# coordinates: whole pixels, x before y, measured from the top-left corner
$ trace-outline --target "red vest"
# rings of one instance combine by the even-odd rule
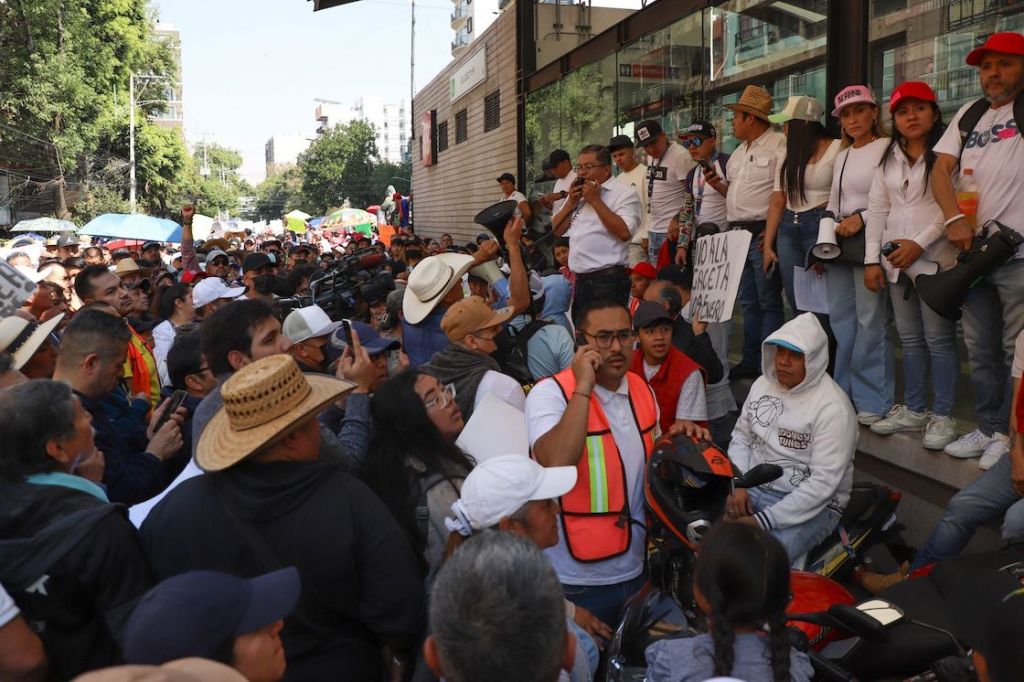
[[[669,354],[649,382],[654,391],[660,411],[660,425],[662,434],[665,434],[675,421],[676,410],[683,383],[695,372],[700,372],[706,382],[706,374],[704,369],[687,355],[670,344]],[[646,376],[643,365],[644,354],[638,349],[634,352],[630,371],[642,377]],[[700,424],[706,426],[706,421]]]
[[[570,556],[577,561],[586,563],[606,560],[625,553],[630,547],[632,529],[625,469],[606,416],[595,395],[589,400],[589,412],[584,450],[577,463],[578,478],[575,487],[560,499],[563,533]],[[657,406],[643,378],[627,371],[629,399],[637,429],[643,441],[645,460],[650,457],[653,448]],[[576,382],[571,366],[552,377],[568,402],[572,396]]]

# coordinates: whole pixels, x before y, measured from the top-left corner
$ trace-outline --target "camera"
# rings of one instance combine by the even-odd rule
[[[338,260],[330,267],[315,274],[310,283],[310,294],[306,296],[294,296],[276,301],[284,314],[294,309],[316,304],[322,308],[332,320],[351,319],[366,320],[369,301],[378,300],[396,287],[390,273],[383,272],[384,258],[370,246]]]

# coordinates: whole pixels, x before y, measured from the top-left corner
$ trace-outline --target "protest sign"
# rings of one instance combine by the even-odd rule
[[[486,394],[475,409],[472,416],[466,424],[455,444],[473,457],[478,463],[498,455],[519,454],[529,456],[529,447],[525,417],[524,413],[508,403],[492,394]]]
[[[734,304],[752,235],[747,230],[732,230],[727,232],[701,237],[695,242],[692,254],[693,280],[691,306],[691,314],[698,315],[701,320],[707,322],[724,322],[731,318]]]
[[[10,265],[4,260],[0,259],[0,317],[6,317],[10,316],[21,307],[22,303],[29,299],[36,290],[36,284],[23,275],[14,267]]]

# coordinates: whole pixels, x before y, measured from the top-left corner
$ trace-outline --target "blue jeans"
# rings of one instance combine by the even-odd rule
[[[919,413],[927,411],[926,388],[930,360],[932,390],[934,395],[932,410],[936,416],[949,416],[952,412],[959,369],[955,338],[955,322],[942,317],[920,299],[912,283],[905,276],[901,276],[898,282],[891,285],[891,295],[896,327],[903,351],[904,387],[904,403],[912,410]]]
[[[804,267],[806,262],[806,254],[816,243],[819,223],[824,211],[823,209],[813,209],[797,214],[787,209],[783,214],[776,239],[775,250],[779,260],[778,267],[789,304],[792,309],[799,313],[795,300],[794,287],[794,267]]]
[[[646,580],[646,576],[642,572],[639,576],[625,582],[608,585],[577,585],[563,584],[565,598],[577,605],[586,609],[614,629],[619,620],[623,606],[626,600],[642,588]]]
[[[741,365],[761,370],[761,348],[764,340],[772,333],[782,326],[784,319],[780,282],[778,272],[769,278],[763,270],[763,254],[758,248],[764,233],[753,236],[750,244],[739,287],[737,298],[743,312],[743,344]]]
[[[864,267],[843,263],[831,263],[827,266],[827,291],[829,310],[829,322],[837,344],[833,378],[850,397],[857,410],[882,415],[886,415],[894,403],[894,368],[893,353],[887,332],[889,318],[887,289],[875,294],[864,285]]]
[[[648,259],[651,264],[657,266],[658,254],[663,244],[667,239],[667,232],[658,233],[656,232],[648,232]]]
[[[1011,481],[1011,462],[1009,454],[1004,454],[991,468],[953,497],[938,524],[914,559],[910,569],[916,569],[931,563],[956,555],[964,549],[978,527],[1003,515],[1001,534],[1004,540],[1024,538],[1024,499],[1016,493]]]
[[[841,514],[835,510],[826,506],[818,515],[803,523],[785,528],[769,530],[771,534],[783,544],[794,568],[802,569],[803,565],[796,565],[805,555],[833,532],[840,522]],[[749,496],[756,512],[773,505],[782,499],[785,495],[760,487],[748,489]]]
[[[589,675],[581,675],[582,671],[577,671],[574,666],[571,679],[593,679],[596,674],[600,659],[600,651],[593,637],[578,625],[571,619],[567,619],[567,626],[569,630],[576,638],[578,647],[577,658],[582,653],[587,665],[589,671]],[[609,624],[614,631],[617,624]]]
[[[1008,433],[1008,422],[1012,399],[1012,384],[1009,373],[1014,350],[1015,338],[1024,326],[1024,258],[1007,262],[968,292],[963,319],[963,329],[968,352],[975,403],[975,416],[980,430],[988,435],[995,433]]]

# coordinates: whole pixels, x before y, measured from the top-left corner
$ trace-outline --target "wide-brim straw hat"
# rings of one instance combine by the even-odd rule
[[[291,428],[356,387],[354,383],[326,375],[304,374],[290,355],[279,354],[260,359],[241,369],[223,383],[220,390],[224,405],[213,417],[203,431],[196,452],[196,462],[201,469],[208,472],[224,470],[238,463],[288,433]]]
[[[735,103],[725,104],[725,107],[734,111],[742,111],[770,123],[769,116],[771,112],[773,101],[771,94],[762,87],[753,85],[748,85],[744,89],[739,100]]]
[[[64,318],[65,313],[60,313],[47,321],[39,323],[16,316],[0,319],[0,352],[11,354],[13,369],[20,370],[33,356],[45,342],[49,336]]]
[[[417,264],[409,276],[403,299],[403,314],[406,321],[411,324],[417,324],[427,317],[450,290],[457,285],[461,286],[461,280],[464,274],[478,263],[472,256],[455,253],[441,253],[424,259]]]

